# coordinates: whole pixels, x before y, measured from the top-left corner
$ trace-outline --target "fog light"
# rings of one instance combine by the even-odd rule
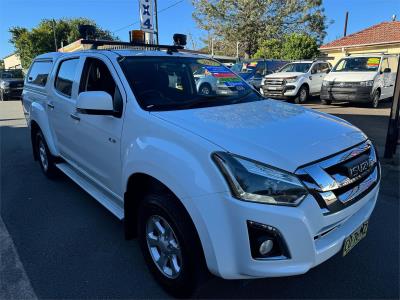
[[[273,241],[271,240],[267,240],[263,242],[260,246],[259,250],[260,254],[264,256],[265,255],[267,255],[273,248]]]

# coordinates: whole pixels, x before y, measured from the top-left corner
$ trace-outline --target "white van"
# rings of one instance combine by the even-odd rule
[[[394,88],[398,64],[398,55],[371,54],[366,55],[353,55],[341,59],[324,79],[322,86],[320,95],[322,103],[326,104],[330,104],[334,101],[363,102],[369,102],[373,108],[377,108],[380,100],[392,97],[394,92]]]

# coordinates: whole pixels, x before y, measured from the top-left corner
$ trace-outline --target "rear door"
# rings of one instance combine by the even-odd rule
[[[97,56],[85,55],[84,67],[80,79],[78,94],[87,91],[103,91],[109,93],[113,99],[115,115],[92,115],[80,113],[76,113],[79,120],[75,124],[75,139],[80,143],[74,150],[74,160],[79,168],[82,170],[104,188],[118,195],[122,196],[122,188],[121,138],[123,122],[122,113],[126,96],[122,85],[116,72],[114,67],[108,58],[102,55]]]
[[[65,59],[60,60],[55,68],[55,73],[53,77],[53,81],[48,83],[52,85],[49,89],[49,97],[47,106],[48,114],[56,145],[62,156],[69,160],[73,159],[75,148],[80,145],[74,134],[74,129],[76,120],[74,118],[76,102],[76,98],[78,90],[79,70],[81,67],[81,60],[79,56],[65,58]]]

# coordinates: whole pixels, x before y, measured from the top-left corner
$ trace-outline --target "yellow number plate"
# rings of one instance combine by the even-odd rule
[[[366,236],[368,227],[368,221],[366,221],[349,236],[344,240],[343,247],[343,256],[347,255],[354,246],[356,245]]]

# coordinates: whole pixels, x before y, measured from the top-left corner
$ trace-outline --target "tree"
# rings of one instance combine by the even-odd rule
[[[318,45],[316,39],[308,35],[304,34],[292,33],[294,34],[289,35],[285,37],[285,41],[282,47],[283,59],[290,60],[294,60],[315,58],[319,54]]]
[[[270,40],[266,40],[259,43],[259,47],[257,51],[254,55],[253,57],[256,58],[264,58],[277,59],[281,59],[282,57],[282,41],[277,39],[268,39]]]
[[[281,40],[276,39],[272,39],[260,42],[260,46],[256,53],[254,54],[254,58],[270,58],[290,60],[308,59],[316,57],[319,53],[318,46],[316,39],[306,34],[293,33],[284,36]]]
[[[279,39],[286,34],[297,32],[305,33],[315,38],[319,44],[321,43],[326,33],[326,19],[322,5],[322,0],[192,0],[195,9],[193,16],[200,27],[215,36],[220,38],[232,48],[236,48],[236,43],[239,42],[242,49],[248,57],[254,54],[258,49],[260,40]]]
[[[14,45],[16,51],[20,57],[22,66],[24,68],[28,68],[34,58],[38,55],[43,53],[55,51],[56,49],[61,47],[61,42],[68,44],[80,38],[79,30],[78,29],[79,25],[92,25],[96,27],[96,34],[95,38],[104,39],[116,39],[110,32],[99,27],[94,21],[84,18],[76,18],[74,19],[64,19],[56,20],[44,19],[36,27],[31,30],[21,27],[13,27],[9,29],[11,36],[10,42]],[[57,41],[57,45],[55,45],[55,40]]]
[[[5,60],[0,59],[0,69],[4,69],[5,68],[4,61]]]

